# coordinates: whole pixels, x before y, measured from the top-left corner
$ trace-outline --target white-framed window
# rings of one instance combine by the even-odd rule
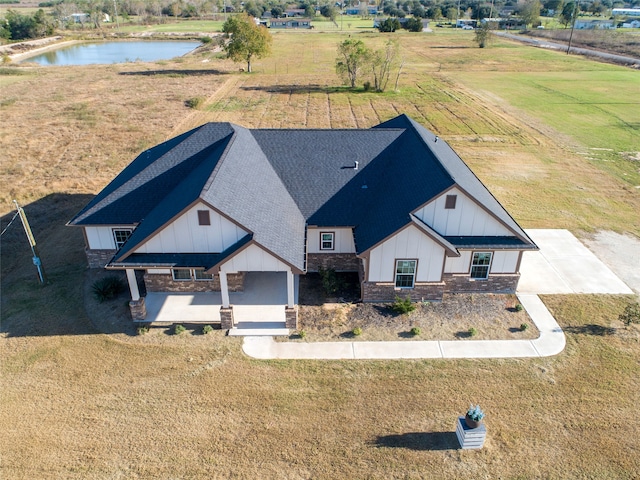
[[[487,279],[489,275],[489,271],[492,257],[492,252],[474,252],[473,254],[471,266],[471,273],[470,275],[472,279]]]
[[[116,249],[120,249],[131,235],[133,229],[113,229],[113,235],[115,243]]]
[[[413,288],[414,286],[417,262],[417,260],[396,260],[396,264],[395,283],[396,288]]]
[[[189,281],[192,279],[191,270],[189,269],[181,269],[177,268],[179,269],[172,269],[173,280],[178,281]]]
[[[334,250],[334,240],[335,236],[334,232],[321,232],[320,235],[320,249],[323,250]]]
[[[204,270],[194,270],[194,277],[196,281],[201,281],[212,280],[213,278],[213,274],[208,274],[207,272],[206,274]]]

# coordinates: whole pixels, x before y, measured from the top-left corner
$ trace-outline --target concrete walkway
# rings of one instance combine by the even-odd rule
[[[482,340],[426,341],[358,342],[275,342],[272,337],[245,337],[242,349],[246,355],[259,359],[315,359],[334,360],[355,359],[510,358],[544,357],[558,354],[564,349],[566,340],[561,328],[536,293],[631,293],[630,289],[620,280],[567,230],[528,230],[527,232],[540,247],[540,252],[527,252],[524,256],[521,268],[523,291],[519,288],[518,299],[540,332],[540,336],[533,340]]]
[[[500,358],[539,357],[555,355],[561,352],[565,345],[565,337],[561,329],[537,295],[518,295],[519,300],[539,330],[541,335],[535,340],[469,340],[447,341],[400,341],[378,342],[275,342],[273,337],[245,337],[243,351],[249,356],[260,359],[323,359],[332,360],[355,359],[414,359],[437,358]]]

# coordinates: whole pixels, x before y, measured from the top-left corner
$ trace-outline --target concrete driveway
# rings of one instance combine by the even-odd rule
[[[567,230],[555,229],[533,229],[525,231],[540,248],[539,252],[528,252],[524,253],[520,269],[521,277],[517,290],[518,294],[633,294],[633,291],[585,246]]]

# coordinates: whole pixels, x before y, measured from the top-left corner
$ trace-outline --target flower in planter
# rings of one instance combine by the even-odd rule
[[[472,420],[478,422],[479,422],[483,419],[485,415],[479,405],[475,406],[471,405],[467,412],[467,416]]]

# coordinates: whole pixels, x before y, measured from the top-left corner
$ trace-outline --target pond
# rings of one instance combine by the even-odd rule
[[[44,65],[77,65],[122,63],[132,61],[142,61],[147,62],[168,59],[181,56],[193,50],[201,43],[197,41],[140,41],[115,41],[95,43],[84,43],[65,47],[40,54],[24,60],[26,62],[34,62]]]

